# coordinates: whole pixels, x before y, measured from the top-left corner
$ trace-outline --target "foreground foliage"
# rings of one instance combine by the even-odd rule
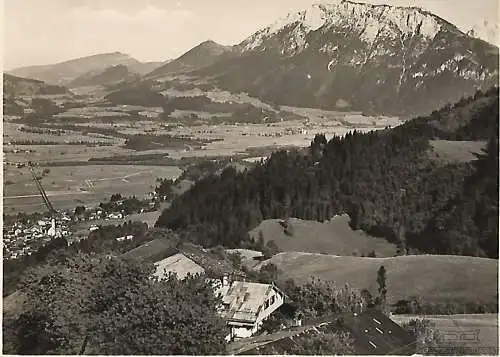
[[[143,355],[158,354],[219,354],[224,352],[225,323],[216,314],[216,300],[209,286],[200,278],[190,278],[179,282],[174,276],[160,282],[150,279],[151,267],[104,256],[79,254],[74,257],[66,259],[63,263],[43,265],[31,271],[24,280],[24,292],[28,295],[29,307],[20,317],[4,320],[4,352],[12,354],[74,354],[84,351],[93,354],[139,354]]]

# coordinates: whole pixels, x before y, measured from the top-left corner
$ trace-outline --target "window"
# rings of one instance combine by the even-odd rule
[[[270,301],[270,305],[273,305],[275,301],[275,296],[273,296],[275,295],[271,296]]]
[[[266,300],[264,306],[264,307],[266,310],[269,306],[269,300]]]

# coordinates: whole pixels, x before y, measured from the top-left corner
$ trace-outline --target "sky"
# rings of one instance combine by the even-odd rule
[[[99,53],[120,51],[128,54],[141,61],[161,61],[175,58],[200,43],[209,39],[225,45],[230,45],[238,43],[259,29],[272,23],[289,12],[306,8],[319,0],[93,0],[4,0],[4,50],[3,65],[6,70],[27,65],[48,64]],[[498,23],[498,0],[358,0],[358,2],[383,3],[401,6],[419,6],[444,18],[466,31],[476,24],[487,20],[492,23]]]

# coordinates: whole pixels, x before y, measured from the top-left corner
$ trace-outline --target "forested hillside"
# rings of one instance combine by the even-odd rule
[[[220,244],[230,247],[250,246],[254,245],[247,233],[264,219],[292,217],[316,220],[326,220],[337,214],[348,213],[353,227],[395,242],[399,245],[401,254],[409,252],[447,253],[498,258],[498,88],[493,88],[485,93],[481,93],[435,112],[426,118],[418,118],[393,129],[363,134],[355,131],[342,138],[335,137],[328,141],[322,136],[316,136],[310,147],[304,150],[279,151],[251,170],[240,173],[230,167],[218,175],[212,175],[201,180],[191,189],[174,201],[171,207],[163,212],[156,225],[191,233],[190,237],[206,247]],[[487,148],[477,161],[445,164],[430,159],[432,139],[489,141]]]

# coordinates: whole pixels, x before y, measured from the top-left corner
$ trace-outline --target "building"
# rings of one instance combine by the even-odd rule
[[[161,113],[156,111],[141,111],[137,113],[139,114],[137,115],[148,118],[153,119],[159,118]]]
[[[181,253],[178,253],[173,255],[154,263],[156,267],[156,271],[152,274],[159,280],[165,279],[170,273],[175,273],[178,279],[185,279],[189,273],[190,275],[205,274],[205,269]]]
[[[408,332],[395,322],[378,310],[371,308],[360,314],[347,314],[343,319],[343,323],[351,332],[355,339],[355,350],[357,354],[370,355],[385,355],[389,354],[396,355],[411,355],[416,353],[416,341]]]
[[[56,230],[55,219],[52,219],[51,227],[48,229],[47,234],[48,236],[53,237],[56,235]]]
[[[216,256],[213,252],[190,243],[177,244],[177,242],[163,239],[155,239],[124,254],[125,257],[154,263],[156,270],[152,276],[159,280],[164,279],[171,273],[175,273],[178,279],[184,279],[189,275],[203,275],[208,283],[212,285],[215,295],[222,298],[222,303],[219,307],[219,312],[226,321],[230,328],[230,334],[226,337],[228,341],[251,336],[259,330],[263,322],[284,303],[285,295],[280,289],[273,284],[265,284],[246,282],[244,273],[234,268],[231,262]]]
[[[259,354],[263,355],[280,354],[278,355],[295,354],[297,346],[301,346],[302,339],[315,335],[329,333],[334,330],[349,332],[353,339],[354,355],[412,355],[416,353],[416,340],[403,328],[376,309],[369,309],[362,313],[344,313],[335,318],[305,326],[295,327],[270,334],[233,342],[228,347],[229,354],[236,355],[240,354],[249,355]]]
[[[223,295],[221,316],[226,320],[230,328],[230,334],[227,339],[230,340],[249,337],[256,333],[260,328],[266,319],[284,303],[285,294],[273,284],[265,284],[249,282],[235,281],[231,285],[226,294]]]

